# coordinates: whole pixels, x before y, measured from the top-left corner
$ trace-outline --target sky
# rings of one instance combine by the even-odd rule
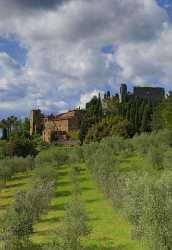
[[[45,113],[58,113],[84,105],[94,95],[109,90],[114,94],[119,91],[120,82],[126,82],[131,90],[134,85],[153,86],[161,86],[168,90],[172,89],[172,0],[21,0],[0,0],[0,118],[9,115],[26,116],[32,108],[39,108]]]

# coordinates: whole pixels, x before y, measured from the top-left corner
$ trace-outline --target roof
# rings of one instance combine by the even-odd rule
[[[45,116],[44,119],[45,120],[50,121],[63,120],[67,120],[73,118],[79,113],[83,113],[85,111],[81,110],[77,109],[79,110],[75,110],[69,111],[65,113],[63,113],[56,115]]]
[[[57,115],[55,116],[55,120],[64,120],[69,119],[75,117],[76,113],[75,109],[74,111],[71,111]]]

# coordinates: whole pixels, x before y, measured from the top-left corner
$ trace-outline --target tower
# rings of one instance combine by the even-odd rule
[[[120,87],[120,103],[125,102],[127,97],[127,85],[123,83],[122,83]]]
[[[33,134],[41,131],[42,127],[42,120],[41,122],[42,115],[41,111],[39,109],[35,110],[37,109],[31,111],[29,116],[30,124],[30,135],[34,135]]]

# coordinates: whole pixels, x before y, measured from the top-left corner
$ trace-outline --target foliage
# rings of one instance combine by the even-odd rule
[[[14,137],[30,138],[29,137],[29,133],[30,125],[28,117],[23,120],[18,120],[17,117],[11,116],[4,119],[3,118],[0,122],[0,127],[2,130],[2,139],[8,139]]]
[[[99,93],[99,97],[95,96],[91,99],[91,101],[86,104],[85,116],[81,124],[80,129],[79,138],[82,145],[84,141],[85,140],[85,136],[87,135],[88,130],[91,126],[97,122],[98,122],[102,119],[103,115],[102,103],[101,98]]]
[[[59,148],[55,146],[51,146],[51,147],[45,150],[43,150],[37,155],[36,160],[35,159],[37,165],[40,165],[46,163],[52,163],[57,165],[62,165],[66,163],[67,163],[68,159],[68,154],[65,148]]]
[[[172,211],[171,208],[172,188],[171,183],[172,177],[170,172],[165,173],[158,179],[151,177],[146,176],[135,179],[135,180],[131,179],[129,186],[130,192],[129,198],[127,201],[127,213],[131,222],[135,225],[135,236],[141,238],[148,245],[149,249],[153,250],[160,249],[171,249],[172,245],[171,236],[172,238],[172,226],[171,215]]]
[[[143,241],[150,250],[164,249],[168,250],[172,248],[172,243],[171,239],[172,233],[172,225],[171,216],[172,212],[171,208],[172,194],[172,184],[171,162],[172,158],[171,141],[172,143],[171,131],[163,130],[158,132],[154,132],[149,134],[144,133],[129,140],[125,140],[117,137],[103,139],[100,143],[92,143],[83,146],[84,158],[88,167],[94,178],[97,182],[99,187],[112,202],[115,207],[122,208],[124,213],[127,215],[130,222],[133,226],[133,236]],[[134,152],[133,150],[144,157],[144,171],[140,176],[140,171],[123,172],[120,168],[120,161],[124,159],[126,152]]]
[[[172,130],[172,94],[170,91],[170,93],[167,97],[157,108],[154,114],[153,119],[153,128],[157,130],[159,129],[163,129],[165,128],[169,130]]]
[[[105,137],[110,136],[116,135],[119,136],[128,137],[129,132],[129,125],[127,120],[124,120],[118,117],[111,118],[110,116],[110,118],[106,118],[102,119],[99,123],[97,123],[94,125],[89,129],[85,138],[85,143],[88,143],[92,141],[99,141]]]
[[[107,93],[102,101],[103,109],[103,113],[104,113],[106,117],[114,117],[119,116],[120,108],[119,97],[117,96],[112,96],[111,98],[110,94]]]
[[[13,139],[6,143],[4,145],[3,152],[4,150],[4,155],[12,157],[12,156],[16,156],[21,157],[19,156],[25,157],[29,155],[34,156],[37,154],[37,151],[34,144],[33,144],[31,140],[22,138],[13,138]]]
[[[78,140],[79,138],[79,132],[77,131],[69,131],[67,134],[68,138],[75,140]]]
[[[5,185],[7,181],[8,180],[12,178],[12,176],[18,172],[23,172],[31,170],[34,166],[34,162],[33,158],[28,156],[27,158],[18,157],[14,157],[14,158],[0,160],[0,180],[1,184],[3,183]]]
[[[56,181],[57,177],[57,173],[56,169],[52,166],[48,166],[44,164],[44,165],[36,167],[34,170],[33,175],[34,180],[35,178],[39,180],[44,183],[50,182],[52,181]]]
[[[58,230],[56,237],[56,238],[52,243],[47,246],[45,246],[45,249],[57,250],[64,250],[62,249],[71,250],[78,250],[82,249],[81,240],[83,237],[88,235],[90,231],[89,229],[87,212],[86,212],[81,199],[81,193],[79,181],[79,175],[80,173],[76,167],[72,165],[71,170],[70,179],[72,196],[70,201],[66,208],[65,216],[64,216],[60,230]]]
[[[87,236],[89,232],[88,224],[87,220],[88,221],[87,215],[83,206],[79,198],[77,197],[73,197],[69,205],[66,210],[66,212],[63,223],[62,232],[62,238],[64,243],[64,249],[78,250],[81,249],[81,239],[83,236]]]

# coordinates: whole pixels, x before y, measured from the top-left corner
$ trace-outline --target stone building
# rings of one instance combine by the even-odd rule
[[[121,84],[120,91],[120,99],[119,97],[120,102],[124,102],[132,96],[137,97],[150,99],[151,102],[154,103],[160,102],[164,100],[165,96],[165,89],[160,87],[149,87],[135,86],[132,94],[128,92],[126,84]]]
[[[30,132],[31,136],[34,133],[42,131],[41,132],[43,141],[49,143],[54,139],[61,140],[67,140],[67,134],[72,131],[79,131],[82,119],[83,119],[84,113],[82,110],[78,109],[77,110],[73,110],[68,112],[57,115],[45,116],[42,115],[40,110],[34,110],[31,112],[30,119]]]
[[[121,102],[125,102],[126,101],[128,92],[127,91],[127,85],[123,83],[122,83],[120,87],[120,91],[119,100]]]
[[[42,115],[41,110],[37,109],[35,109],[31,111],[29,116],[30,124],[30,135],[33,135],[35,133],[40,133],[42,130],[43,125],[42,123],[43,113]]]
[[[134,90],[133,92],[134,96],[137,96],[141,98],[149,98],[153,103],[158,102],[162,102],[165,97],[165,92],[164,88],[156,87],[140,87],[136,86],[135,88],[134,86]]]

